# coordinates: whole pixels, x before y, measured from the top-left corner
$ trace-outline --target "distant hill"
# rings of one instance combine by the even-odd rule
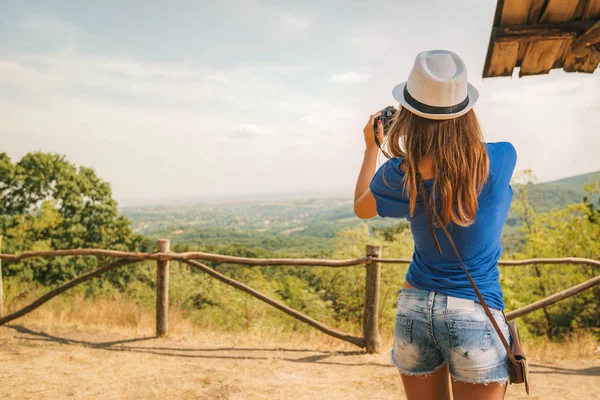
[[[584,185],[589,184],[595,181],[600,181],[600,171],[590,173],[548,182],[540,183],[533,185],[530,190],[530,200],[538,212],[547,211],[555,207],[562,208],[569,204],[578,203],[582,201],[585,195]],[[521,185],[515,185],[513,188],[515,192],[521,190]]]
[[[242,244],[248,247],[259,247],[267,250],[303,253],[309,249],[319,252],[326,252],[332,249],[335,232],[345,228],[352,227],[365,222],[354,216],[351,198],[342,197],[316,198],[279,199],[242,201],[225,201],[187,205],[176,205],[129,207],[123,208],[124,213],[131,219],[134,230],[151,238],[164,237],[170,238],[175,244],[223,245],[232,244]],[[600,170],[598,172],[532,185],[530,189],[531,202],[539,212],[547,211],[554,207],[561,208],[569,204],[581,202],[584,196],[583,185],[600,179]],[[504,234],[507,251],[517,249],[523,238],[518,228],[522,224],[517,217],[510,214]],[[400,220],[376,218],[366,222],[370,226],[384,227],[398,224]],[[513,188],[516,193],[523,188],[519,184]]]
[[[539,184],[535,186],[545,187],[562,188],[562,189],[571,190],[583,194],[583,186],[600,180],[600,171],[590,173],[566,178],[554,181]]]
[[[561,209],[568,205],[582,202],[585,195],[584,185],[596,181],[600,181],[600,171],[592,173],[531,185],[529,189],[529,201],[537,212],[544,212],[549,211],[554,208]],[[525,242],[525,239],[520,229],[523,223],[519,217],[512,213],[510,213],[507,219],[506,224],[502,233],[502,242],[506,255],[521,250]],[[514,185],[513,190],[517,196],[523,185]]]
[[[127,207],[123,209],[126,215],[131,221],[134,230],[151,238],[164,237],[170,238],[174,244],[222,245],[233,244],[242,244],[248,247],[299,254],[309,249],[326,253],[332,249],[335,232],[341,229],[355,226],[363,222],[354,215],[351,198],[326,198],[296,199],[273,199],[266,201],[256,201],[208,203],[192,205]],[[399,221],[379,218],[366,222],[371,226],[383,227],[397,224]]]

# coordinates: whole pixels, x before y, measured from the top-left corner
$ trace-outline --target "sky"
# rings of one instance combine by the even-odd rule
[[[545,76],[481,79],[495,8],[495,1],[296,1],[280,2],[253,0],[195,1],[17,1],[0,1],[0,149],[15,161],[31,151],[63,153],[73,163],[94,168],[97,174],[112,184],[113,193],[120,205],[152,204],[192,199],[287,194],[334,194],[352,196],[364,149],[362,129],[371,113],[395,103],[390,93],[394,85],[406,80],[418,52],[428,49],[450,49],[466,61],[469,79],[480,91],[480,99],[475,108],[487,142],[511,141],[518,151],[517,169],[531,169],[541,182],[600,170],[600,74],[568,74],[558,69]]]

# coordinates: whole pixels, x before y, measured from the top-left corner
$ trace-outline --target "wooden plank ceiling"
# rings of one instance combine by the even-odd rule
[[[579,72],[592,73],[597,70],[600,59],[600,0],[498,0],[487,56],[482,77],[512,76],[514,68],[520,67],[519,76],[546,74],[552,69],[561,68],[568,72]]]

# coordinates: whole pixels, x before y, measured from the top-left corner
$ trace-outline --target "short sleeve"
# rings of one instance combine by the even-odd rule
[[[387,161],[381,166],[372,179],[370,185],[370,189],[375,199],[378,215],[382,217],[407,218],[409,214],[409,199],[403,195],[404,172],[399,168],[403,158],[397,157]]]
[[[494,186],[499,188],[508,187],[515,169],[517,158],[517,153],[515,148],[510,142],[499,142],[497,143],[492,143],[488,144],[488,153],[490,157],[490,177],[492,178]]]

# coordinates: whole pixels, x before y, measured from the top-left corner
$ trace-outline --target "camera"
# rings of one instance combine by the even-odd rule
[[[381,144],[378,139],[377,134],[378,121],[382,121],[384,137],[387,135],[391,122],[398,111],[397,109],[392,106],[387,106],[381,111],[381,115],[375,118],[373,127],[374,131],[375,141],[378,147],[381,147]]]

